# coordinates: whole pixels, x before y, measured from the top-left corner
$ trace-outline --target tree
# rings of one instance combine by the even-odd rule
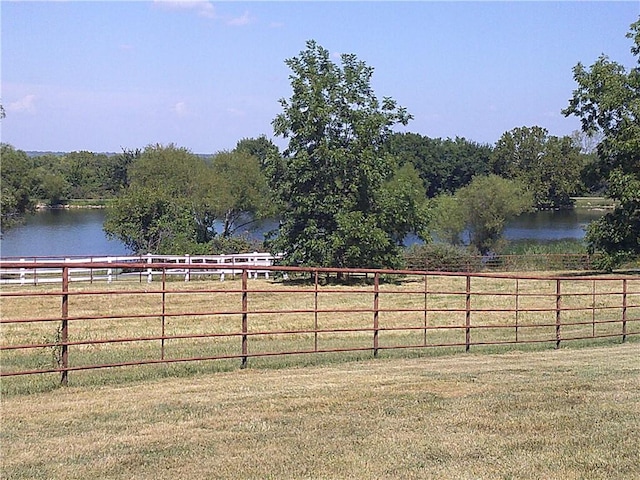
[[[134,185],[129,188],[125,194],[117,198],[108,211],[104,226],[105,231],[109,237],[118,238],[128,248],[136,254],[154,253],[159,254],[209,253],[206,242],[199,241],[194,217],[184,203],[177,201],[168,191],[148,186]]]
[[[237,142],[235,150],[237,152],[244,152],[258,158],[261,167],[263,168],[266,164],[267,158],[271,155],[279,156],[279,149],[275,144],[264,135],[262,135],[257,138],[243,138]]]
[[[328,51],[313,41],[308,41],[304,52],[284,62],[292,71],[290,78],[293,92],[291,98],[279,100],[283,110],[272,122],[276,135],[288,139],[288,145],[282,156],[271,154],[267,157],[266,167],[269,183],[277,199],[281,215],[280,228],[269,244],[273,252],[285,254],[284,263],[311,266],[359,267],[390,267],[400,263],[400,245],[405,235],[411,231],[424,231],[424,210],[407,212],[395,216],[392,210],[401,197],[391,193],[396,164],[393,157],[383,149],[392,127],[396,123],[406,124],[412,117],[391,98],[385,97],[380,103],[374,94],[371,85],[373,69],[351,54],[342,54],[340,66],[332,62]],[[406,207],[410,210],[416,206],[409,202]]]
[[[457,246],[463,244],[462,234],[466,228],[467,222],[468,214],[462,207],[458,199],[454,194],[444,193],[433,199],[433,217],[431,225],[433,231],[438,239],[449,244]]]
[[[126,175],[127,186],[108,210],[104,228],[109,236],[118,238],[136,253],[199,254],[217,252],[232,253],[226,248],[241,249],[247,242],[229,240],[239,226],[236,221],[244,215],[260,215],[264,204],[268,203],[265,180],[257,158],[242,152],[222,152],[214,156],[210,163],[186,149],[173,146],[147,146],[144,151],[134,155]],[[221,223],[223,228],[220,235],[217,230]]]
[[[605,257],[604,267],[611,268],[628,256],[640,254],[640,19],[631,25],[627,38],[634,40],[630,51],[636,56],[636,66],[628,71],[621,64],[610,61],[606,55],[601,55],[589,69],[579,63],[572,69],[577,86],[567,108],[562,111],[565,116],[574,115],[581,119],[582,129],[587,135],[602,134],[602,140],[597,147],[601,171],[609,176],[608,195],[619,202],[615,210],[589,225],[586,237],[589,251],[603,253]]]
[[[261,170],[259,157],[249,153],[246,149],[235,150],[230,152],[220,152],[212,158],[212,172],[224,187],[217,192],[216,212],[223,222],[222,237],[230,237],[238,230],[271,211],[270,197],[265,177]]]
[[[398,158],[401,164],[409,162],[414,165],[423,181],[428,197],[432,198],[442,193],[452,193],[471,182],[472,178],[477,175],[485,175],[489,173],[489,162],[492,150],[491,146],[478,144],[459,137],[452,139],[431,138],[414,133],[393,133],[386,144],[390,153]]]
[[[107,160],[107,156],[103,154],[97,154],[87,151],[70,152],[64,157],[64,161],[66,168],[67,181],[70,186],[70,192],[71,198],[102,198],[104,195],[101,171]]]
[[[216,204],[216,192],[223,187],[203,160],[186,149],[173,146],[149,145],[130,166],[128,172],[129,185],[108,209],[104,228],[107,235],[119,239],[136,253],[162,253],[167,254],[208,253],[209,243],[215,236]]]
[[[58,175],[54,173],[44,171],[40,172],[39,179],[38,198],[47,202],[49,206],[64,204],[70,197],[70,187],[68,183],[62,175]]]
[[[462,236],[464,232],[468,231],[470,244],[477,248],[483,255],[495,250],[497,246],[507,222],[512,218],[531,209],[533,202],[531,194],[525,190],[519,182],[494,175],[476,177],[470,184],[458,190],[454,196],[444,196],[436,198],[435,221],[435,232],[442,240],[446,240],[455,245],[461,244],[463,240]]]
[[[33,166],[31,161],[24,151],[14,149],[10,144],[1,143],[0,157],[2,162],[0,174],[1,184],[0,208],[1,216],[1,224],[3,231],[11,227],[26,214],[34,210],[35,206],[34,191],[38,185],[33,173]]]
[[[492,172],[508,179],[518,179],[532,192],[536,208],[566,208],[572,206],[571,196],[577,193],[581,187],[580,179],[583,163],[579,148],[569,136],[561,137],[549,136],[546,129],[534,125],[534,127],[520,127],[504,133],[498,141],[494,149],[491,164]]]

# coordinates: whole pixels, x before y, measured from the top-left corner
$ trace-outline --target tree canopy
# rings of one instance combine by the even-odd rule
[[[567,108],[562,111],[566,116],[575,115],[581,119],[582,129],[587,134],[600,133],[603,137],[597,148],[601,172],[609,174],[608,195],[619,202],[615,210],[589,225],[586,237],[590,251],[605,253],[606,266],[611,267],[626,256],[640,253],[640,18],[631,27],[627,37],[633,40],[631,51],[636,58],[636,66],[627,71],[624,66],[602,54],[589,69],[579,63],[572,69],[577,86]]]
[[[434,229],[439,238],[455,245],[463,243],[462,236],[466,229],[469,235],[469,243],[476,248],[483,254],[494,251],[498,245],[507,222],[514,217],[526,211],[531,210],[533,203],[532,195],[518,181],[506,179],[491,173],[492,175],[475,177],[470,184],[460,189],[453,195],[444,194],[435,200],[436,205],[434,215]]]
[[[1,189],[1,198],[0,208],[2,229],[5,230],[18,220],[21,216],[35,208],[33,193],[37,185],[33,171],[32,162],[24,151],[18,150],[9,145],[2,142],[0,156],[2,163],[2,167],[0,171]]]
[[[566,208],[573,204],[571,197],[581,189],[581,171],[584,163],[578,146],[570,136],[560,137],[550,136],[547,130],[538,126],[533,127],[520,127],[504,133],[496,144],[491,161],[491,168],[494,173],[506,178],[517,179],[531,191],[536,208]]]
[[[186,252],[194,254],[216,253],[229,247],[242,248],[241,242],[231,241],[230,237],[238,226],[236,222],[242,214],[259,215],[268,198],[265,179],[259,167],[259,159],[244,152],[221,152],[213,157],[211,163],[185,149],[171,145],[156,145],[148,147],[138,155],[128,169],[128,186],[109,208],[104,228],[108,235],[120,239],[125,245],[136,253],[182,254]]]
[[[313,41],[308,41],[305,48],[298,56],[284,61],[291,70],[292,97],[279,100],[283,110],[272,122],[275,134],[289,140],[282,156],[269,155],[265,171],[280,208],[281,224],[270,244],[272,251],[285,254],[285,263],[301,265],[349,267],[389,267],[398,265],[401,257],[399,248],[406,234],[412,231],[423,233],[427,221],[424,190],[415,172],[409,169],[399,172],[394,157],[383,148],[395,124],[406,124],[412,117],[389,96],[378,101],[371,86],[373,69],[351,54],[342,54],[340,66],[332,61],[328,51]],[[406,192],[400,192],[396,187],[400,184],[411,186]]]
[[[389,138],[387,145],[390,153],[398,158],[401,163],[411,162],[418,172],[423,181],[428,197],[434,197],[445,192],[452,193],[471,182],[472,178],[477,175],[485,175],[489,173],[489,163],[492,150],[491,146],[479,144],[460,137],[453,139],[430,138],[416,133],[393,133]]]

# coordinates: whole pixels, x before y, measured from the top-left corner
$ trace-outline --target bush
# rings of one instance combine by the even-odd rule
[[[439,243],[430,243],[432,244],[414,245],[405,250],[405,262],[408,268],[432,271],[460,271],[473,272],[482,270],[482,258],[477,250],[467,247],[462,247]]]

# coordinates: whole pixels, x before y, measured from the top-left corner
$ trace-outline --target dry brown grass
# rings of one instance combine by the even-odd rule
[[[39,394],[6,396],[2,402],[2,477],[8,479],[171,479],[308,478],[587,479],[640,478],[639,444],[640,414],[640,349],[637,343],[620,346],[494,355],[473,354],[425,359],[374,360],[316,367],[239,371],[92,388],[72,387]]]

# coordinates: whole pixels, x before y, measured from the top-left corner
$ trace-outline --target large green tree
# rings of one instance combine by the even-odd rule
[[[563,110],[563,115],[575,115],[581,119],[582,129],[586,134],[600,133],[603,139],[597,146],[601,171],[609,176],[608,195],[618,201],[618,206],[611,212],[589,225],[586,238],[590,252],[605,253],[605,267],[611,268],[627,256],[640,254],[640,19],[633,23],[627,36],[633,41],[631,52],[636,58],[636,65],[628,71],[623,65],[612,61],[605,55],[600,56],[588,69],[580,62],[574,67],[573,72],[577,86],[567,108]]]
[[[184,202],[178,201],[169,191],[149,186],[135,184],[130,186],[124,194],[118,197],[108,210],[104,226],[105,231],[109,237],[118,238],[128,249],[137,254],[153,253],[158,254],[200,254],[209,253],[208,238],[198,238],[195,217]]]
[[[120,240],[135,253],[181,254],[190,253],[209,253],[209,243],[215,235],[216,206],[212,202],[219,187],[211,170],[202,159],[186,149],[173,146],[152,145],[147,147],[131,165],[128,170],[129,185],[108,209],[104,229],[107,234]]]
[[[260,215],[268,198],[266,191],[266,183],[257,158],[244,152],[220,152],[209,162],[185,149],[171,145],[153,145],[136,155],[127,172],[128,186],[108,209],[104,228],[108,235],[119,239],[135,253],[153,253],[172,254],[237,253],[225,250],[243,248],[243,244],[230,238],[238,227],[237,220],[243,215]]]
[[[496,144],[492,155],[491,166],[493,173],[509,179],[518,179],[532,191],[536,208],[566,208],[572,206],[571,196],[576,194],[581,188],[581,173],[584,162],[580,152],[580,148],[570,136],[560,137],[550,136],[545,128],[535,127],[519,127],[504,133]]]
[[[266,166],[270,185],[278,201],[281,214],[280,227],[270,245],[272,251],[285,254],[284,261],[289,264],[346,267],[391,267],[399,264],[402,239],[411,231],[423,232],[427,212],[422,206],[396,195],[393,187],[396,162],[384,147],[394,125],[407,123],[412,117],[391,98],[377,99],[371,86],[372,69],[352,54],[342,54],[340,66],[332,61],[329,52],[314,41],[308,41],[305,48],[298,56],[284,61],[291,70],[290,80],[293,92],[290,98],[280,100],[283,111],[272,121],[275,134],[289,140],[282,156],[269,155]],[[396,178],[397,182],[408,181],[412,174],[405,172]],[[402,204],[407,208],[395,212]]]

